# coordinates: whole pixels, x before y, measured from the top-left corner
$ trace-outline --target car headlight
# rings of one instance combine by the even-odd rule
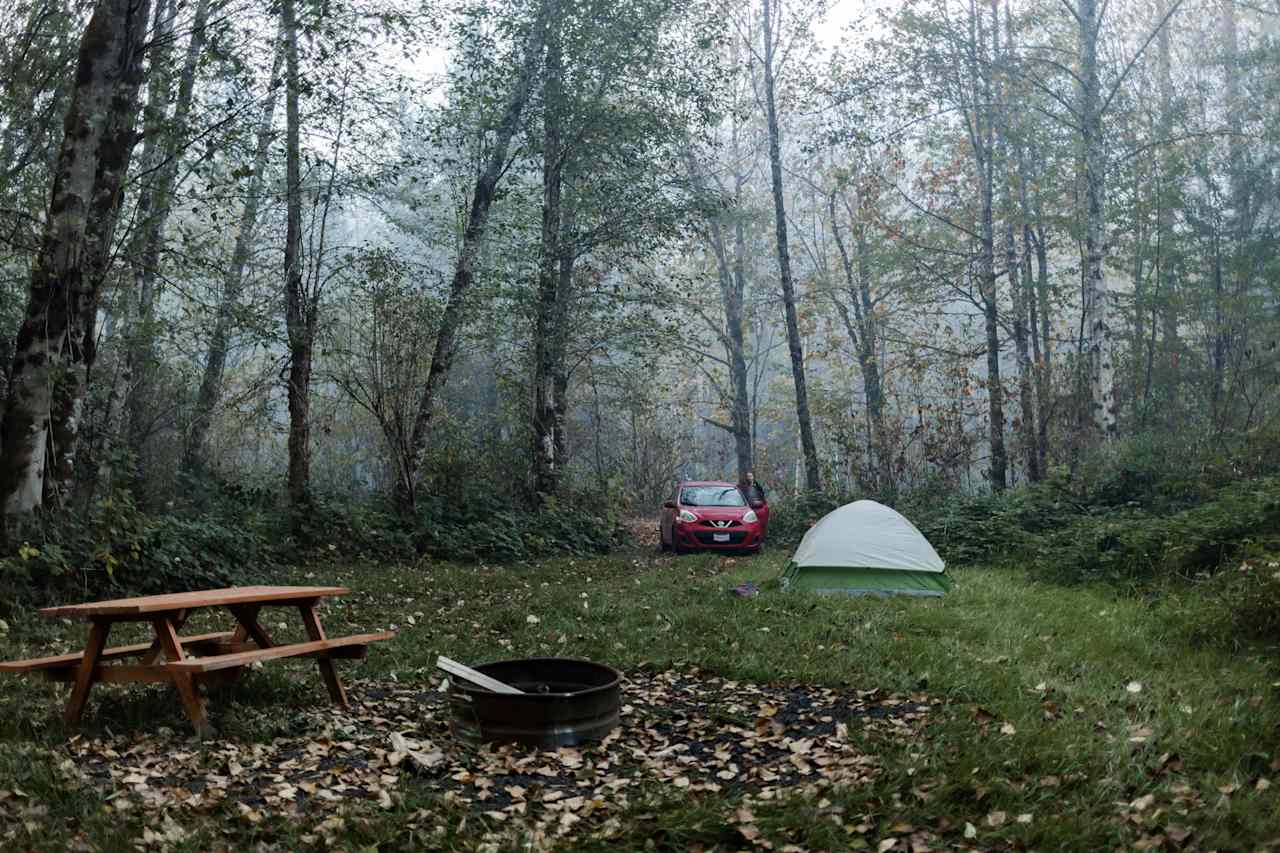
[[[743,523],[755,523],[758,521],[758,517],[753,510],[748,510],[744,515],[742,519]]]
[[[678,521],[688,523],[696,522],[698,519],[695,514],[688,510],[682,510],[677,517]]]

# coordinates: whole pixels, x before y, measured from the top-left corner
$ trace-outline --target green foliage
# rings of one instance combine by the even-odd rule
[[[309,556],[411,563],[423,556],[467,562],[508,563],[563,554],[583,555],[607,553],[625,540],[616,510],[589,495],[548,499],[540,509],[533,509],[505,495],[477,488],[465,489],[453,495],[430,495],[420,499],[418,512],[411,519],[377,503],[346,501],[333,497],[317,498],[309,506],[290,511],[284,541],[296,551],[295,560]]]
[[[1058,580],[1148,581],[1167,574],[1188,579],[1215,572],[1224,561],[1237,555],[1251,542],[1272,540],[1280,531],[1280,478],[1270,477],[1242,482],[1221,490],[1214,499],[1193,508],[1162,516],[1138,506],[1093,509],[1036,544],[1035,553],[1027,555],[1034,570],[1046,577]]]
[[[1165,589],[1158,610],[1177,633],[1202,646],[1233,651],[1254,647],[1257,643],[1274,644],[1280,641],[1280,557],[1264,551],[1258,556],[1248,557],[1232,568],[1192,585],[1182,585]]]
[[[1055,528],[1069,515],[1066,505],[1047,488],[1030,488],[1010,491],[1000,495],[967,496],[954,495],[939,501],[909,500],[897,508],[909,517],[949,564],[973,564],[998,560],[1007,555],[1026,550],[1037,537]]]
[[[370,503],[328,497],[316,497],[309,505],[288,510],[287,517],[290,534],[284,538],[300,552],[299,557],[311,554],[328,555],[336,557],[393,560],[411,560],[416,554],[411,530],[394,512]]]
[[[1216,593],[1220,604],[1219,611],[1228,619],[1229,629],[1224,635],[1245,640],[1272,643],[1280,642],[1280,561],[1270,556],[1262,558],[1245,560],[1235,571],[1221,573],[1214,581],[1211,591]]]
[[[0,585],[31,595],[55,595],[72,588],[90,596],[112,591],[154,592],[225,586],[243,581],[277,563],[278,556],[261,532],[234,519],[211,516],[186,517],[178,514],[148,515],[139,510],[126,491],[95,500],[87,509],[39,513],[22,521],[11,538],[12,548],[0,558]]]
[[[104,594],[165,592],[226,586],[255,580],[282,566],[316,558],[411,563],[425,555],[433,559],[502,563],[565,555],[604,554],[626,541],[614,506],[588,494],[548,500],[534,511],[507,497],[475,489],[462,498],[427,498],[416,516],[409,519],[380,504],[321,497],[304,507],[280,509],[275,492],[208,480],[190,484],[191,504],[165,507],[164,515],[141,512],[126,491],[94,501],[86,511],[42,512],[25,519],[10,539],[11,547],[0,556],[0,589],[16,599],[100,596]]]
[[[792,546],[798,543],[810,527],[826,514],[849,500],[836,494],[823,492],[801,493],[792,499],[771,501],[768,534],[769,543],[775,545]]]
[[[1029,567],[1040,577],[1058,582],[1098,581],[1148,585],[1164,577],[1190,580],[1214,574],[1225,561],[1241,557],[1254,548],[1280,541],[1280,454],[1273,436],[1257,434],[1230,448],[1201,448],[1178,436],[1141,436],[1108,448],[1081,462],[1074,471],[1058,466],[1042,483],[1016,488],[999,495],[939,494],[932,490],[902,496],[893,504],[920,529],[951,566],[1013,561]],[[775,502],[769,538],[780,545],[794,545],[826,511],[861,496],[820,495]]]
[[[488,560],[506,562],[547,557],[558,554],[605,554],[625,540],[616,510],[590,495],[571,496],[561,499],[548,499],[541,508],[531,511],[493,494],[478,491],[462,500],[431,499],[420,509],[415,530],[419,551],[435,558],[475,562]]]

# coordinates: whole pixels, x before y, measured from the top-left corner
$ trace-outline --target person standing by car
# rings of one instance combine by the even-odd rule
[[[742,480],[737,484],[747,503],[756,513],[762,528],[762,539],[767,533],[769,509],[764,489],[756,480],[753,471],[747,471]]]
[[[767,504],[767,502],[764,491],[761,485],[755,481],[754,472],[748,471],[738,485],[749,506],[753,508]]]

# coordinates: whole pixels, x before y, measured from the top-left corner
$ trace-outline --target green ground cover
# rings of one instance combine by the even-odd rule
[[[1063,586],[1030,579],[1020,566],[951,569],[957,588],[944,599],[824,599],[772,590],[787,554],[776,548],[757,558],[667,557],[647,551],[501,567],[430,563],[417,566],[319,565],[279,572],[273,583],[345,583],[354,594],[326,606],[325,622],[333,634],[395,626],[400,637],[372,649],[367,662],[343,668],[360,708],[346,717],[328,707],[323,685],[307,661],[268,664],[212,698],[209,710],[220,736],[204,743],[191,739],[177,703],[159,688],[97,686],[80,736],[71,738],[57,722],[64,688],[31,679],[0,679],[0,839],[15,849],[434,849],[514,849],[528,841],[564,849],[914,849],[950,847],[1096,850],[1108,848],[1255,849],[1280,844],[1280,671],[1273,648],[1234,643],[1219,605],[1194,590],[1132,597],[1105,586]],[[752,696],[744,705],[709,706],[704,731],[769,733],[770,696],[803,689],[861,704],[920,709],[889,727],[860,712],[827,721],[830,733],[792,739],[780,712],[776,742],[798,754],[793,767],[827,754],[866,756],[865,772],[836,784],[809,784],[818,772],[770,786],[746,779],[745,765],[725,785],[701,785],[696,761],[685,762],[694,784],[682,786],[647,756],[633,756],[634,767],[593,754],[550,756],[581,784],[636,771],[618,798],[588,797],[567,807],[534,801],[553,788],[518,786],[529,807],[522,815],[510,795],[476,803],[478,768],[493,767],[494,754],[457,753],[436,719],[428,725],[412,708],[438,701],[437,654],[465,661],[554,654],[608,662],[628,674],[636,705],[667,681]],[[0,631],[0,659],[63,651],[83,644],[84,626],[42,620],[17,610]],[[192,804],[185,779],[146,769],[181,764],[232,786],[266,754],[285,757],[253,785],[289,785],[291,801],[243,795]],[[377,797],[328,800],[290,769],[344,749],[358,755],[330,773],[382,779]],[[443,776],[376,753],[391,729],[442,751]],[[761,596],[738,599],[724,590],[747,579],[765,584]],[[556,818],[546,832],[537,823],[547,813]]]

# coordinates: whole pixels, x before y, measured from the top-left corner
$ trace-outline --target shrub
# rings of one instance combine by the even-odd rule
[[[1014,490],[1003,495],[964,496],[957,495],[941,498],[934,496],[906,495],[894,503],[895,508],[909,519],[929,540],[947,562],[960,564],[984,562],[1024,551],[1035,536],[1055,528],[1073,515],[1073,509],[1046,488]],[[817,492],[772,504],[769,537],[772,543],[794,546],[815,522],[831,510],[858,498]]]
[[[350,559],[374,559],[390,561],[411,561],[417,554],[411,523],[392,510],[374,503],[340,499],[330,496],[319,496],[306,506],[292,508],[280,519],[287,528],[279,531],[281,540],[293,546],[297,552],[291,559],[296,560],[314,556]]]
[[[1225,605],[1224,610],[1230,617],[1233,636],[1270,643],[1280,642],[1280,560],[1270,556],[1244,561],[1236,571],[1224,572],[1216,579],[1216,591]]]
[[[1161,614],[1174,632],[1206,645],[1238,649],[1241,645],[1260,642],[1274,645],[1280,641],[1280,556],[1264,553],[1260,556],[1246,558],[1234,567],[1191,585],[1181,584],[1167,587],[1158,606]]]
[[[549,499],[538,510],[531,510],[490,493],[480,493],[462,500],[435,499],[424,502],[416,519],[415,536],[419,552],[443,559],[506,562],[565,554],[583,555],[607,552],[622,543],[625,534],[620,526],[617,511],[607,507],[602,511],[598,499],[590,495],[573,495]]]
[[[907,501],[899,508],[929,540],[946,562],[953,564],[969,564],[996,560],[1025,552],[1037,536],[1055,528],[1072,515],[1071,507],[1045,487],[1033,487],[1009,491],[1000,495],[967,496],[959,495],[928,504]]]
[[[277,563],[278,555],[260,530],[211,518],[186,518],[176,515],[149,516],[139,511],[126,491],[95,500],[88,509],[37,513],[21,521],[12,539],[17,545],[0,559],[0,581],[17,595],[41,597],[75,589],[79,595],[100,595],[109,591],[154,592],[223,586],[248,581]]]
[[[801,493],[794,498],[771,501],[768,534],[770,544],[789,546],[798,544],[810,527],[829,512],[852,499],[835,494],[823,492]]]
[[[1174,575],[1189,579],[1201,574],[1212,574],[1227,559],[1237,556],[1249,543],[1267,542],[1280,533],[1280,478],[1270,477],[1233,484],[1204,504],[1163,517],[1134,506],[1115,509],[1095,508],[1037,544],[1037,552],[1031,556],[1034,568],[1045,576],[1058,580],[1148,581],[1162,575]]]

